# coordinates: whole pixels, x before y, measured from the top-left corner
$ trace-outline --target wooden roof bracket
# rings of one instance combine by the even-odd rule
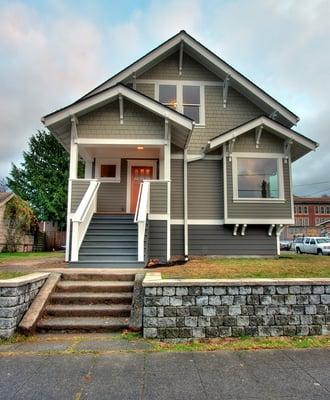
[[[243,224],[241,230],[241,236],[245,236],[245,232],[246,230],[247,224]]]
[[[183,48],[184,44],[183,39],[180,44],[179,59],[179,76],[183,75],[182,74],[183,66]]]
[[[234,227],[233,232],[233,236],[237,236],[237,232],[239,227],[239,224],[235,224]]]
[[[223,91],[223,108],[226,108],[227,104],[228,89],[229,87],[230,75],[226,75],[225,80],[224,78]]]
[[[229,159],[230,163],[232,161],[232,157],[231,156],[234,149],[234,145],[236,140],[236,138],[232,138],[229,143],[228,150]]]
[[[269,227],[268,232],[268,236],[272,236],[272,233],[275,226],[275,224],[271,224]]]
[[[136,89],[136,71],[134,71],[132,75],[132,82],[133,80],[132,85],[132,87],[135,91]]]
[[[290,156],[291,149],[292,143],[293,145],[293,140],[291,139],[289,139],[284,142],[284,162],[287,163]]]
[[[120,93],[119,95],[119,110],[120,124],[122,125],[124,122],[124,112],[123,97]]]
[[[263,128],[263,125],[258,126],[260,127],[255,128],[255,134],[256,146],[257,150],[259,148],[260,140]]]
[[[77,126],[79,122],[77,117],[76,116],[72,114],[70,119],[71,121],[71,133],[73,140],[79,139],[78,138]]]
[[[278,115],[278,111],[274,110],[273,110],[271,114],[270,113],[269,118],[275,120],[276,119]]]

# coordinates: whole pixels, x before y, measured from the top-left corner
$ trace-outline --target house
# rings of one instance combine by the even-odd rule
[[[322,233],[322,223],[330,219],[330,196],[314,197],[304,197],[294,196],[294,224],[290,226],[286,226],[283,231],[281,236],[285,239],[291,240],[298,236],[320,236]]]
[[[317,143],[292,129],[300,121],[297,116],[184,31],[180,32],[73,103],[41,118],[44,124],[70,154],[70,172],[68,200],[66,259],[76,266],[144,266],[149,259],[168,260],[172,257],[182,257],[212,255],[272,256],[279,252],[279,234],[285,225],[294,223],[294,218],[291,170],[292,163],[318,147]],[[85,161],[85,179],[77,179],[77,159]]]
[[[21,230],[14,227],[8,226],[8,221],[5,217],[6,206],[8,205],[10,201],[14,201],[15,197],[13,193],[4,192],[0,192],[0,252],[9,250],[12,251],[20,251],[18,252],[32,251],[34,247],[34,236],[29,233],[31,232],[21,232]]]

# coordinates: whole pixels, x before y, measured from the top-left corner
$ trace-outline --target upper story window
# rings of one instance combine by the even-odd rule
[[[204,125],[204,87],[199,85],[189,84],[179,82],[174,84],[158,84],[158,98],[161,103],[170,107],[182,113],[188,117],[194,120],[197,125]]]
[[[273,157],[269,157],[262,155],[258,157],[252,157],[247,154],[243,156],[238,155],[233,158],[233,178],[234,200],[266,200],[284,200],[283,174],[281,158]]]

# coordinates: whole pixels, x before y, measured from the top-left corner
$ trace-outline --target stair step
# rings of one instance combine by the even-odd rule
[[[46,311],[47,316],[68,317],[94,317],[107,316],[126,317],[130,317],[131,306],[127,304],[111,304],[113,305],[97,304],[78,305],[72,304],[52,304],[47,306]]]
[[[91,229],[103,230],[110,229],[118,231],[116,230],[129,230],[127,231],[134,230],[132,231],[137,230],[137,225],[133,223],[125,224],[115,224],[111,222],[102,223],[93,223],[93,221],[91,221],[88,230]]]
[[[67,281],[60,281],[58,284],[56,290],[58,291],[55,293],[62,292],[69,292],[73,293],[76,292],[110,292],[114,293],[123,292],[132,292],[134,285],[134,281],[121,281],[117,282],[105,281],[106,282],[100,281],[95,281],[87,282],[89,281],[79,280],[71,281],[65,280]]]
[[[102,254],[114,256],[123,256],[127,255],[130,256],[134,255],[137,258],[138,251],[136,246],[126,247],[122,247],[119,243],[118,246],[114,248],[112,245],[112,247],[106,246],[107,247],[87,245],[89,246],[84,245],[81,247],[79,253],[80,255],[93,253],[94,254],[102,255]]]
[[[100,229],[94,228],[88,228],[86,235],[105,234],[109,236],[110,235],[114,235],[112,236],[119,235],[120,235],[125,238],[126,237],[134,235],[136,238],[137,236],[137,229],[125,229],[127,230],[118,229],[118,230],[110,228],[104,228]]]
[[[84,240],[87,239],[101,238],[101,240],[105,240],[102,238],[107,238],[110,240],[119,241],[123,240],[123,236],[125,237],[124,240],[126,241],[133,240],[137,240],[137,232],[132,231],[124,232],[118,232],[109,234],[109,233],[101,231],[96,232],[92,233],[87,231]]]
[[[51,304],[131,304],[132,298],[132,292],[120,293],[108,293],[100,292],[96,293],[84,292],[75,292],[71,293],[59,292],[55,292],[51,298]]]
[[[126,225],[136,226],[136,222],[135,224],[134,220],[122,219],[96,219],[95,221],[94,217],[91,221],[91,224],[103,226],[102,225],[119,225],[128,226]]]
[[[112,262],[121,261],[128,262],[132,262],[137,261],[137,254],[135,255],[128,255],[125,253],[114,255],[110,253],[104,253],[102,254],[94,252],[88,252],[79,255],[79,261],[97,261]]]
[[[121,261],[119,260],[115,261],[111,261],[107,260],[103,261],[97,260],[98,261],[92,260],[81,260],[77,262],[70,262],[69,265],[70,268],[86,268],[91,269],[96,268],[94,269],[107,268],[118,268],[122,269],[124,268],[131,269],[135,269],[137,268],[142,269],[144,268],[146,263],[145,262],[133,261]]]
[[[95,213],[94,212],[93,219],[107,219],[111,220],[122,219],[126,220],[124,219],[134,220],[134,214],[109,214]]]
[[[136,274],[111,272],[112,273],[104,272],[87,273],[85,272],[64,272],[62,275],[62,281],[89,281],[87,282],[96,281],[130,281],[134,281]]]
[[[81,317],[71,317],[67,318],[63,317],[59,318],[55,317],[53,318],[45,318],[39,321],[37,325],[38,330],[67,330],[82,331],[103,332],[118,331],[124,329],[128,327],[128,318],[114,317],[85,318]]]

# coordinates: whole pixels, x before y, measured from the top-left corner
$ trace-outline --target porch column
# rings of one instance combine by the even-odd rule
[[[165,139],[166,143],[164,147],[164,180],[170,181],[167,185],[167,260],[169,261],[171,254],[171,220],[170,222],[171,214],[171,182],[170,184],[171,176],[171,127],[169,123],[168,119],[165,119]]]
[[[93,162],[87,161],[85,161],[85,176],[84,174],[85,179],[92,179],[92,172],[93,166]]]

